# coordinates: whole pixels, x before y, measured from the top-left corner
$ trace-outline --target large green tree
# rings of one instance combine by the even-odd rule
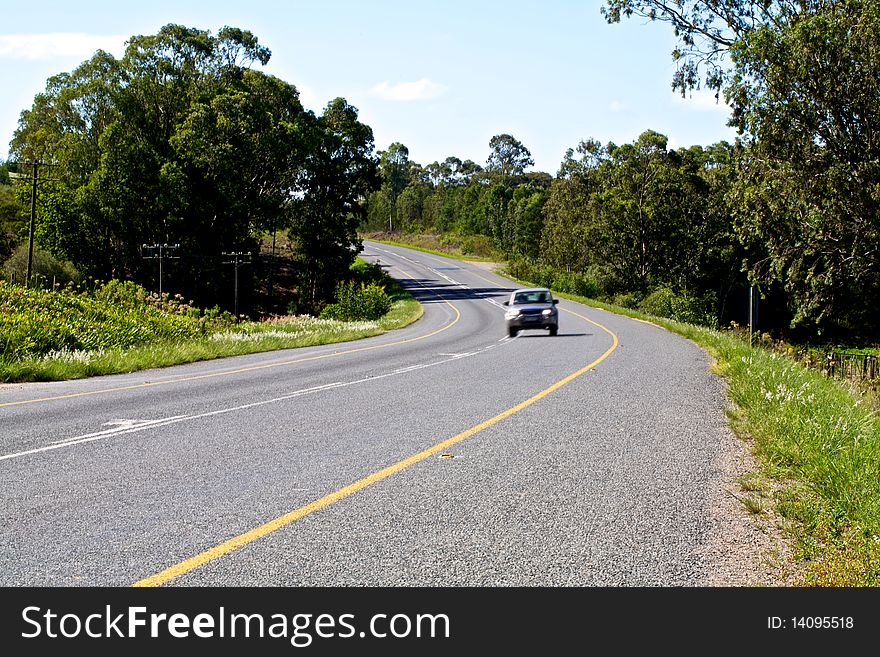
[[[386,151],[379,151],[379,169],[382,181],[382,190],[387,199],[388,205],[388,230],[392,233],[395,229],[395,222],[398,198],[410,182],[410,173],[411,163],[409,159],[409,149],[401,143],[393,142]]]
[[[781,285],[787,294],[794,325],[813,334],[830,331],[850,335],[875,336],[880,327],[880,316],[866,300],[880,296],[880,140],[877,129],[880,124],[880,5],[874,0],[770,0],[759,2],[740,0],[608,0],[604,12],[610,23],[635,14],[672,24],[680,43],[673,56],[679,65],[672,84],[683,92],[704,85],[724,93],[733,111],[730,123],[739,129],[743,146],[740,173],[731,198],[740,237],[754,256],[749,261],[752,280],[767,286]]]
[[[492,137],[489,143],[490,155],[487,161],[487,171],[499,177],[502,184],[508,184],[511,178],[521,176],[527,167],[534,165],[534,161],[529,150],[518,140],[509,134],[500,134]]]
[[[207,31],[169,24],[154,35],[132,37],[120,61],[101,51],[70,74],[55,76],[22,117],[11,147],[18,159],[54,160],[58,202],[38,204],[39,235],[44,247],[94,276],[132,278],[148,283],[154,281],[153,264],[142,259],[140,246],[145,243],[180,243],[174,288],[207,303],[228,300],[225,280],[232,272],[221,267],[222,251],[255,251],[261,232],[288,219],[293,201],[302,195],[306,178],[306,149],[317,146],[313,134],[314,116],[302,109],[295,86],[250,67],[267,62],[270,54],[249,31],[226,27],[213,35]]]
[[[768,258],[753,268],[758,282],[781,281],[792,302],[795,325],[811,330],[872,337],[880,330],[880,313],[866,300],[880,298],[880,38],[880,4],[874,1],[844,0],[796,16],[782,29],[763,26],[731,50],[736,71],[729,88],[735,123],[744,134],[746,148],[735,194],[738,226],[745,239],[760,244]]]
[[[358,120],[357,110],[340,97],[328,104],[321,116],[310,122],[308,130],[309,139],[301,195],[293,206],[290,232],[302,278],[301,301],[313,310],[322,302],[330,299],[335,282],[344,276],[362,246],[357,234],[358,227],[365,215],[365,202],[368,194],[379,187],[379,179],[372,129]]]

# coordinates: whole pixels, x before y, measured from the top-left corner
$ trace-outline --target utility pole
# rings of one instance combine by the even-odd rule
[[[25,283],[25,287],[29,288],[32,272],[34,242],[35,216],[36,202],[38,162],[34,161],[32,167],[32,177],[31,202],[29,228],[29,237],[28,256]]]
[[[53,163],[47,163],[35,160],[26,160],[23,164],[32,166],[31,185],[31,201],[29,227],[28,254],[25,282],[25,288],[29,287],[32,275],[33,265],[34,238],[37,192],[37,184],[38,180],[45,181],[57,180],[52,178],[38,178],[38,166],[58,166]]]
[[[276,245],[277,223],[277,215],[273,215],[272,242],[271,257],[268,276],[268,295],[267,304],[270,310],[272,309],[273,291],[273,278],[276,261]]]
[[[163,296],[163,264],[165,259],[179,259],[179,256],[174,255],[175,251],[181,246],[178,244],[171,245],[167,244],[155,244],[151,245],[143,244],[142,249],[146,254],[142,256],[145,259],[159,259],[159,299],[162,300]]]
[[[239,268],[241,264],[251,264],[251,254],[248,252],[223,252],[222,256],[232,260],[225,260],[222,264],[234,264],[234,312],[237,322],[239,318],[238,308],[239,304]]]

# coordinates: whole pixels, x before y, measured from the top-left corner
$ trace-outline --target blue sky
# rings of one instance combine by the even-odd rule
[[[329,100],[340,95],[359,110],[361,120],[373,128],[377,150],[399,140],[409,148],[411,159],[424,165],[451,155],[485,164],[492,135],[508,133],[520,140],[532,153],[536,169],[555,174],[566,150],[586,138],[625,144],[648,128],[664,133],[674,148],[734,139],[736,133],[726,125],[729,112],[708,94],[696,93],[686,100],[671,91],[673,35],[668,27],[635,19],[620,25],[607,25],[599,11],[601,0],[482,0],[291,1],[271,0],[152,1],[141,3],[40,1],[6,3],[0,26],[0,159],[5,159],[21,110],[28,108],[51,75],[72,70],[100,48],[120,57],[129,36],[156,33],[164,24],[177,23],[215,32],[227,25],[251,30],[273,55],[264,70],[297,86],[304,106],[319,112]]]

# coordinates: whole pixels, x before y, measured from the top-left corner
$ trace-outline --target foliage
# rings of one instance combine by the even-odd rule
[[[493,251],[498,250],[507,255],[537,255],[543,222],[543,209],[551,179],[547,174],[525,173],[524,169],[533,163],[528,149],[511,135],[497,135],[490,140],[490,153],[485,169],[469,160],[464,161],[452,156],[424,167],[408,159],[408,148],[396,142],[386,151],[380,152],[380,168],[384,182],[381,189],[368,196],[363,229],[375,231],[392,229],[413,234],[424,234],[436,231],[455,235],[454,240],[474,242],[465,248],[468,253],[487,257]],[[403,187],[391,186],[391,180],[406,181]],[[485,244],[487,236],[492,244]]]
[[[734,107],[734,122],[747,137],[741,173],[735,189],[736,220],[743,237],[761,244],[768,260],[753,265],[753,279],[764,284],[780,280],[790,298],[794,312],[793,323],[817,332],[868,337],[880,330],[880,317],[866,300],[880,297],[880,142],[880,81],[865,71],[880,71],[880,6],[875,2],[848,0],[794,16],[782,29],[763,26],[731,50],[736,70],[730,89]]]
[[[4,349],[0,362],[0,381],[58,380],[160,367],[221,357],[340,342],[371,336],[410,324],[422,315],[422,306],[399,287],[392,284],[394,301],[390,312],[377,322],[342,322],[300,315],[272,317],[260,322],[236,322],[230,314],[214,309],[203,311],[201,320],[209,329],[205,334],[187,338],[158,338],[136,346],[90,350],[55,350],[40,356],[24,356],[19,359],[8,359],[5,351],[11,334],[4,330],[0,321],[0,335]],[[122,284],[107,295],[113,298],[134,300],[142,297],[147,292],[132,288],[127,284]],[[159,304],[155,294],[147,297],[148,303],[180,307],[188,305],[180,300],[168,299],[163,304]],[[50,300],[59,301],[59,292],[53,292]],[[103,308],[110,310],[105,301],[96,301]],[[83,318],[75,317],[75,323],[82,323]],[[62,302],[70,311],[70,302]],[[192,315],[190,311],[175,315]],[[99,293],[108,286],[98,288]],[[1,321],[5,314],[0,310]]]
[[[329,103],[320,117],[308,124],[310,146],[305,165],[310,175],[303,181],[303,196],[292,206],[290,236],[303,282],[301,298],[313,309],[320,301],[329,297],[336,282],[344,277],[362,246],[357,234],[357,228],[366,211],[361,200],[378,186],[377,164],[373,151],[372,129],[358,121],[357,110],[340,97]]]
[[[35,243],[32,256],[32,286],[43,288],[51,288],[53,284],[57,286],[63,286],[69,283],[79,283],[82,279],[81,275],[69,261],[60,261],[50,253],[42,249],[39,245]],[[26,242],[18,247],[3,266],[4,273],[9,280],[13,279],[20,284],[24,284],[27,275],[28,243]]]
[[[764,0],[757,2],[749,0],[633,0],[606,0],[606,6],[600,10],[609,23],[619,23],[622,19],[637,16],[672,25],[678,44],[671,54],[676,65],[672,85],[684,95],[687,91],[701,88],[701,83],[718,94],[729,76],[728,55],[730,47],[757,25],[765,22],[778,25],[794,12],[796,5],[785,0]],[[807,0],[805,4],[818,4],[824,0]]]
[[[335,294],[336,302],[326,306],[321,313],[320,317],[342,321],[377,320],[389,311],[391,307],[391,300],[383,286],[372,284],[366,284],[353,281],[343,281],[337,284]]]
[[[357,201],[372,187],[364,181],[373,177],[372,138],[369,128],[350,119],[355,110],[338,98],[320,118],[303,109],[295,86],[251,67],[269,62],[270,52],[249,32],[227,26],[214,35],[207,31],[171,24],[152,35],[132,37],[121,60],[100,51],[70,73],[55,75],[22,115],[10,149],[17,159],[56,160],[52,183],[41,183],[38,193],[36,233],[43,247],[62,260],[70,260],[89,277],[130,279],[143,284],[155,280],[156,263],[142,259],[142,244],[179,243],[178,260],[167,263],[168,286],[206,305],[227,299],[233,272],[220,261],[223,251],[255,251],[263,231],[290,228],[297,243],[302,280],[312,304],[331,293],[335,277],[351,263],[347,252],[358,247],[353,227],[359,216]],[[256,267],[244,270],[244,294],[252,288]]]
[[[487,171],[500,177],[502,183],[506,183],[509,178],[523,175],[525,168],[532,166],[534,162],[529,151],[520,141],[508,134],[503,134],[492,137],[489,143],[491,153],[487,161]]]
[[[667,318],[686,323],[717,328],[718,322],[715,312],[716,301],[712,295],[708,294],[701,298],[696,297],[686,294],[676,294],[671,288],[663,287],[648,294],[638,305],[638,309],[650,315]]]
[[[378,152],[379,160],[379,167],[384,193],[389,200],[388,219],[388,230],[393,233],[394,229],[398,198],[403,190],[407,187],[410,179],[410,170],[409,151],[403,144],[396,142],[390,145],[387,151]]]
[[[728,198],[739,239],[747,247],[745,255],[752,281],[769,288],[782,287],[791,310],[792,326],[809,336],[834,335],[866,339],[880,331],[880,317],[866,300],[880,296],[880,140],[876,137],[880,116],[880,83],[875,72],[880,69],[880,6],[872,0],[806,0],[802,2],[707,0],[608,0],[603,12],[610,23],[635,15],[671,24],[680,43],[672,55],[678,66],[672,85],[683,92],[700,87],[698,71],[705,70],[705,84],[717,92],[723,91],[733,111],[730,122],[742,134],[736,182]]]
[[[154,342],[190,339],[206,335],[231,322],[229,316],[207,316],[180,300],[172,301],[153,298],[142,288],[132,283],[117,283],[111,282],[91,292],[70,287],[55,291],[48,291],[16,285],[0,284],[0,342],[3,346],[2,360],[6,363],[29,358],[50,356],[54,353],[90,352],[111,349],[125,349]]]
[[[595,280],[585,273],[560,271],[550,267],[534,264],[524,260],[511,260],[508,266],[508,271],[515,279],[526,280],[537,286],[550,288],[556,291],[580,296],[588,298],[598,298],[602,296],[601,288]]]
[[[0,260],[4,260],[9,257],[24,229],[24,215],[22,207],[16,197],[14,186],[0,184]]]
[[[493,251],[509,260],[511,272],[552,288],[597,298],[611,298],[619,294],[636,293],[635,305],[651,290],[661,286],[686,292],[682,298],[698,300],[717,299],[716,306],[699,315],[700,323],[711,323],[711,317],[729,312],[728,299],[735,290],[744,293],[746,279],[739,266],[745,254],[736,237],[727,200],[734,176],[733,147],[723,142],[709,147],[668,150],[666,137],[649,129],[631,144],[603,146],[594,140],[586,140],[567,152],[555,179],[546,174],[523,173],[528,150],[508,134],[494,138],[486,170],[467,179],[454,177],[461,161],[453,157],[423,168],[409,161],[410,181],[399,197],[398,227],[416,235],[441,230],[441,243],[454,245],[462,251],[494,257]],[[390,207],[385,189],[369,196],[366,228],[382,227]],[[520,166],[504,169],[504,161],[515,161],[518,152]]]

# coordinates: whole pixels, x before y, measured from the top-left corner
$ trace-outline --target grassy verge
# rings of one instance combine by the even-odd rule
[[[484,236],[459,236],[424,234],[403,234],[378,232],[360,234],[362,239],[390,245],[403,247],[437,255],[478,262],[494,262],[501,259]]]
[[[15,335],[12,330],[0,331],[0,338],[6,346],[0,360],[0,382],[13,382],[64,380],[99,375],[128,372],[252,353],[349,341],[376,335],[410,324],[422,316],[422,306],[389,277],[386,289],[392,299],[391,310],[377,321],[346,322],[305,316],[283,316],[264,321],[232,324],[222,318],[193,317],[192,308],[168,314],[154,308],[136,312],[102,303],[95,304],[88,298],[78,294],[62,299],[63,292],[26,291],[27,297],[19,300],[27,304],[29,313],[34,315],[34,322],[28,322],[28,317],[17,317],[20,332],[27,332],[37,320],[48,330],[68,330],[62,337],[78,346],[83,342],[89,347],[53,349],[40,354],[14,355],[11,345]],[[153,330],[145,335],[131,336],[144,326],[152,326]],[[67,325],[63,319],[47,313],[49,308],[67,315]],[[126,339],[141,338],[141,344],[126,344]],[[72,317],[72,309],[80,310],[80,316]]]
[[[764,491],[769,509],[774,511],[795,548],[795,555],[804,565],[804,584],[823,586],[880,586],[880,417],[863,403],[857,390],[808,368],[775,351],[750,345],[737,335],[647,315],[643,313],[576,296],[559,295],[623,315],[652,322],[689,339],[706,349],[715,359],[714,371],[726,379],[733,406],[729,416],[735,432],[750,443],[761,467],[747,488]],[[763,503],[750,499],[754,505],[749,512],[764,513]]]

